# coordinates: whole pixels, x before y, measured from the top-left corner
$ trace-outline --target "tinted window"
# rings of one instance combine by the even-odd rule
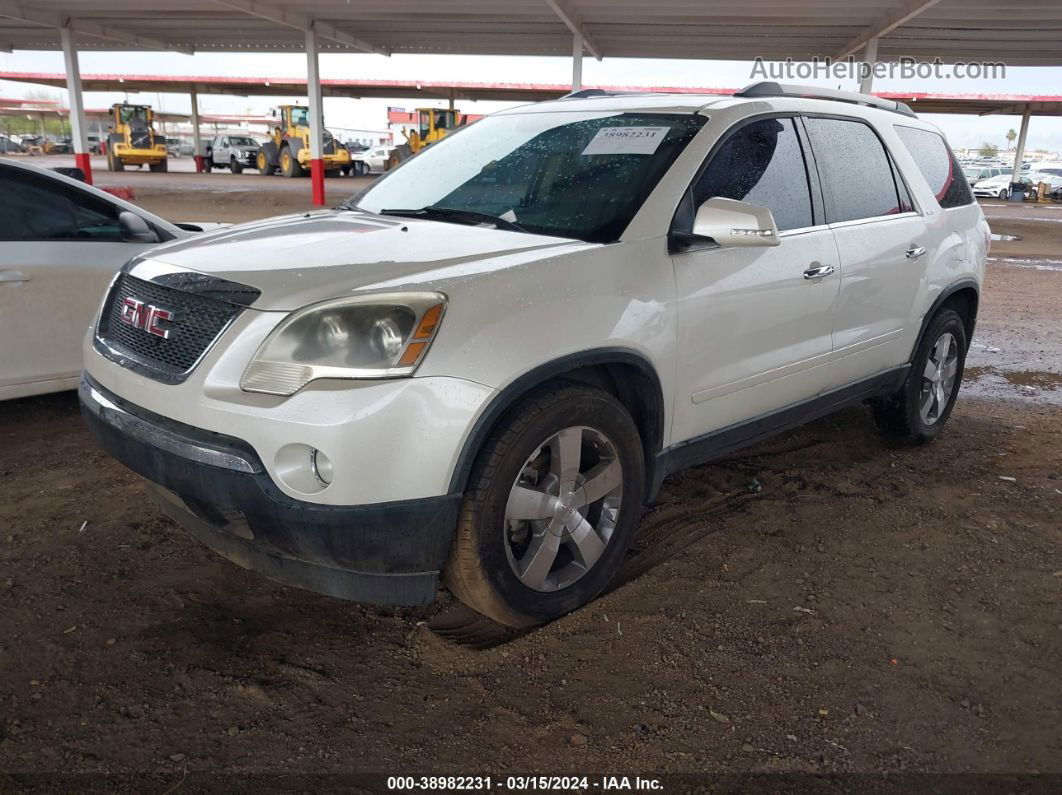
[[[806,123],[819,170],[826,206],[828,223],[890,215],[899,212],[901,206],[889,159],[881,142],[873,130],[863,122],[826,118],[807,118]]]
[[[122,239],[117,219],[118,207],[63,183],[17,169],[0,168],[0,193],[3,197],[3,210],[0,214],[0,240],[11,241],[75,240],[91,241],[98,240],[117,241]]]
[[[731,133],[714,155],[694,186],[694,207],[713,197],[742,200],[771,210],[779,230],[813,226],[811,198],[803,153],[792,119],[784,118],[752,122]]]
[[[974,200],[967,181],[960,166],[944,140],[939,134],[930,131],[903,126],[895,126],[896,133],[914,160],[941,207],[948,208],[971,204]]]

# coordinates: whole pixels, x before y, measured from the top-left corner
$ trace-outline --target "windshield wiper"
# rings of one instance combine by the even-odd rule
[[[383,209],[379,211],[379,215],[385,215],[420,218],[427,218],[462,223],[466,222],[490,224],[501,230],[529,233],[529,230],[514,222],[488,213],[458,208],[453,208],[436,205],[431,205],[418,209]]]

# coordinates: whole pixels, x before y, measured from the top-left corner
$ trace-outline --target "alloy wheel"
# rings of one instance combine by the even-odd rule
[[[958,366],[958,343],[953,333],[947,332],[940,337],[931,349],[924,368],[922,388],[920,396],[919,409],[922,422],[928,426],[934,425],[946,409],[956,385],[956,377]]]
[[[539,592],[554,592],[570,586],[588,572],[600,559],[612,537],[619,515],[622,498],[623,470],[615,445],[602,433],[590,427],[577,426],[563,429],[544,441],[526,461],[511,490],[506,507],[504,533],[506,555],[512,570],[525,586]]]

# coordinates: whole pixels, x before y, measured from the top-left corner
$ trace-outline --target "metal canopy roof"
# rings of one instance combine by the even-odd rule
[[[750,60],[758,56],[771,60],[858,55],[865,41],[879,35],[878,61],[894,61],[903,56],[948,62],[1003,61],[1010,65],[1062,65],[1062,3],[1057,0],[645,0],[303,0],[182,0],[172,3],[148,3],[125,0],[0,0],[0,49],[60,49],[59,27],[68,24],[77,31],[80,50],[270,51],[304,51],[304,31],[312,25],[321,40],[321,51],[453,54],[571,55],[573,31],[583,33],[585,50],[596,57],[643,57]]]
[[[360,98],[417,99],[436,99],[453,97],[458,100],[480,100],[532,102],[553,99],[567,94],[572,88],[566,84],[500,83],[388,80],[322,79],[322,88],[325,96]],[[82,74],[83,91],[187,93],[193,86],[200,94],[227,94],[243,96],[305,96],[307,91],[306,78],[92,74]],[[1062,116],[1062,95],[970,94],[950,94],[919,92],[884,91],[874,92],[876,96],[905,102],[918,113],[999,114],[1021,114],[1028,105],[1035,115]],[[610,91],[630,91],[687,94],[730,95],[738,89],[730,88],[660,86],[585,86]],[[66,87],[66,76],[61,73],[0,72],[0,80]]]

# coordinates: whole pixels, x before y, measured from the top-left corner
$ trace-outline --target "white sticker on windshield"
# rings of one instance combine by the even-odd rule
[[[648,154],[654,153],[669,131],[669,127],[629,126],[601,128],[583,151],[581,155]]]

